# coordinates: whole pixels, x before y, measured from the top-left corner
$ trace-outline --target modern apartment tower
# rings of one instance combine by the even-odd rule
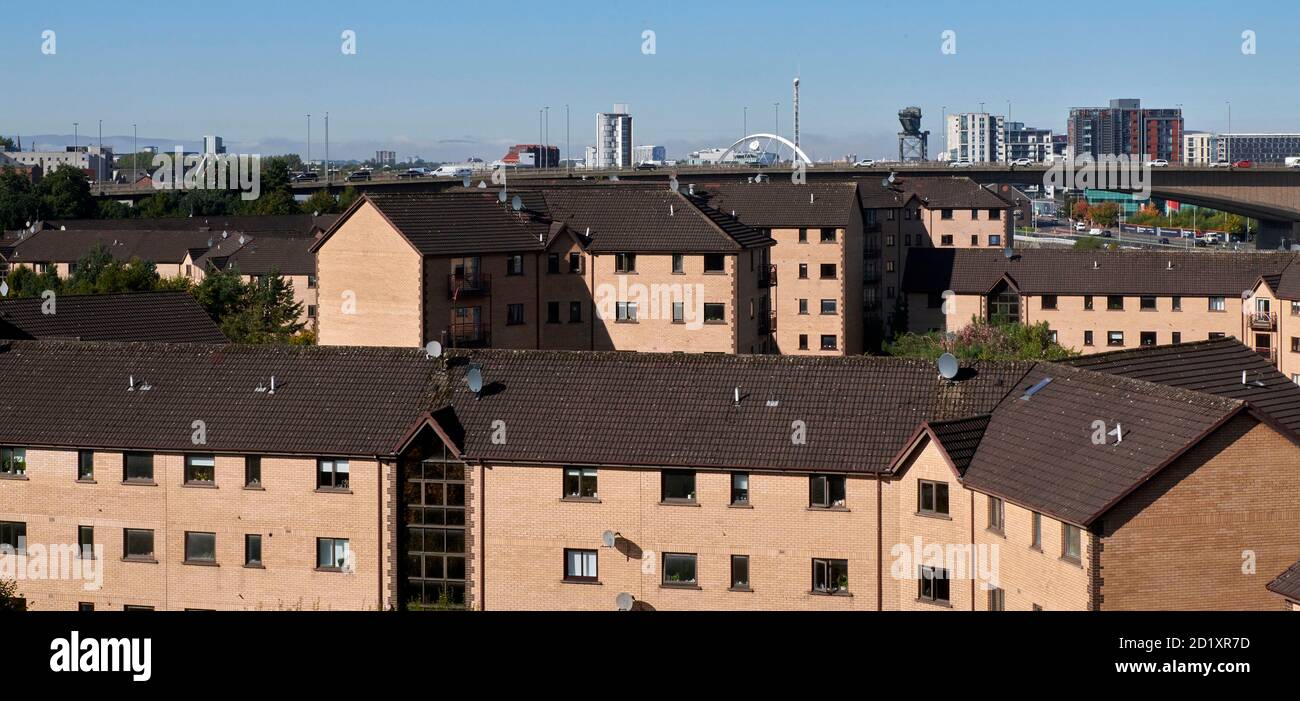
[[[629,113],[627,105],[623,103],[615,103],[613,112],[596,113],[596,134],[595,162],[587,165],[599,168],[629,168],[633,166],[633,140],[632,117]]]
[[[1075,156],[1090,155],[1095,158],[1107,155],[1129,155],[1143,160],[1162,159],[1174,162],[1182,161],[1183,135],[1183,121],[1181,108],[1142,108],[1139,99],[1116,99],[1110,101],[1109,107],[1072,108],[1068,120],[1069,147]]]
[[[983,112],[946,114],[947,148],[948,160],[980,163],[997,162],[1003,160],[1003,130],[1006,117]]]

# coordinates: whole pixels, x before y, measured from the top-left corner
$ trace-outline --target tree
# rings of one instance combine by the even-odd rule
[[[53,270],[38,273],[29,266],[17,266],[12,268],[7,279],[7,283],[9,287],[8,297],[13,298],[40,296],[45,290],[52,290],[57,293],[61,288],[61,281]]]
[[[279,274],[278,269],[273,268],[267,275],[261,277],[247,288],[246,305],[235,314],[224,319],[221,324],[222,330],[232,341],[250,343],[287,343],[305,327],[300,320],[303,305],[295,301],[293,285]]]
[[[193,293],[196,299],[212,318],[219,323],[224,319],[240,311],[245,307],[248,294],[248,286],[243,280],[236,266],[221,270],[213,268],[208,270],[202,281],[193,288]]]
[[[915,358],[936,359],[944,352],[950,352],[961,360],[1057,360],[1072,357],[1078,354],[1052,341],[1049,326],[1046,321],[1031,326],[1015,323],[991,323],[973,317],[971,323],[956,333],[931,332],[924,334],[907,334],[886,345],[885,352],[890,355]]]
[[[16,151],[16,146],[14,140],[9,137],[0,136],[0,151]]]
[[[30,222],[40,218],[39,200],[29,179],[12,168],[0,169],[0,229],[13,230],[23,228]]]
[[[1098,237],[1092,236],[1076,238],[1073,247],[1076,250],[1104,250],[1106,247],[1103,241]]]
[[[341,211],[339,200],[331,193],[325,189],[319,189],[312,194],[307,200],[302,203],[302,211],[309,214],[320,212],[321,214],[332,213],[336,213]]]
[[[91,195],[89,184],[85,173],[78,169],[67,165],[62,165],[42,178],[36,188],[36,194],[40,200],[42,216],[50,218],[86,218],[92,216],[97,210],[97,206]]]
[[[123,219],[131,217],[132,211],[130,207],[117,200],[100,200],[98,208],[98,217],[101,219]]]
[[[1115,226],[1118,222],[1121,210],[1119,205],[1114,202],[1103,202],[1090,208],[1089,213],[1093,222],[1105,227]]]
[[[338,211],[341,212],[346,210],[351,207],[360,196],[359,192],[354,186],[348,185],[343,191],[338,200]]]
[[[13,580],[0,579],[0,612],[7,611],[21,611],[25,610],[24,602],[19,595],[17,588],[17,582]]]

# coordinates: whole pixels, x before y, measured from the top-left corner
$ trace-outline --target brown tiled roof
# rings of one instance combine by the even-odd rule
[[[896,178],[894,185],[910,195],[915,195],[926,208],[958,208],[962,209],[979,208],[992,208],[1005,209],[1011,206],[1009,202],[967,177],[955,176],[951,177]]]
[[[1266,585],[1267,589],[1293,602],[1300,602],[1300,562],[1297,562]]]
[[[1300,262],[1297,261],[1297,257],[1292,257],[1291,263],[1275,276],[1275,280],[1269,284],[1279,299],[1288,300],[1300,300]]]
[[[936,421],[928,423],[931,430],[959,473],[964,474],[979,445],[991,417],[988,414],[945,421]]]
[[[401,438],[429,407],[443,402],[436,398],[442,363],[427,359],[422,349],[195,344],[135,344],[55,341],[0,341],[0,376],[6,379],[0,398],[0,444],[185,452],[279,453],[358,456],[391,454]],[[204,422],[207,443],[198,447],[192,442],[195,420]],[[256,391],[258,387],[268,388],[272,374],[276,379],[276,393]],[[137,390],[128,392],[128,381],[133,375]]]
[[[455,410],[465,431],[465,446],[471,459],[696,467],[727,467],[805,471],[883,472],[921,421],[936,421],[987,413],[1032,364],[1021,362],[977,363],[966,371],[968,379],[954,385],[940,380],[932,361],[876,357],[819,358],[794,356],[625,353],[490,350],[471,354],[481,366],[486,388],[477,402],[466,387],[464,357],[449,369]],[[505,421],[508,440],[499,446],[491,441],[493,421]],[[795,421],[805,422],[807,445],[794,445],[792,435]],[[733,401],[737,386],[742,397],[738,407]]]
[[[726,183],[711,187],[706,191],[696,190],[698,199],[728,214],[734,212],[736,217],[750,226],[768,228],[793,227],[825,227],[844,228],[850,224],[858,207],[857,184],[849,182],[813,182],[797,185],[785,180],[757,183]]]
[[[335,228],[342,225],[353,211],[365,202],[373,204],[417,250],[426,255],[456,255],[537,251],[543,247],[550,223],[535,205],[525,206],[519,213],[513,210],[510,202],[499,203],[497,189],[449,193],[367,194],[335,223]]]
[[[1084,251],[1053,249],[1021,249],[1009,260],[1001,249],[911,248],[908,255],[901,288],[908,292],[939,292],[950,289],[959,294],[984,294],[1005,274],[1012,278],[1022,293],[1073,295],[1083,294],[1216,296],[1237,297],[1254,287],[1260,276],[1280,271],[1295,257],[1290,253],[1254,253],[1234,252],[1212,253],[1123,250],[1119,251]]]
[[[14,245],[13,252],[8,258],[11,263],[74,263],[89,252],[97,243],[102,244],[115,259],[125,261],[135,258],[156,263],[177,264],[182,262],[192,248],[205,248],[213,234],[209,232],[173,230],[62,230],[44,229],[26,237]]]
[[[1119,500],[1244,407],[1243,402],[1123,377],[1080,370],[1064,365],[1041,363],[1023,378],[994,411],[964,478],[967,487],[1003,498],[1067,522],[1087,526]],[[1107,434],[1105,444],[1093,443],[1094,421],[1104,422],[1107,433],[1122,426],[1122,442]],[[1023,398],[1031,387],[1049,377],[1051,381],[1027,399]]]
[[[1244,401],[1300,436],[1300,387],[1277,371],[1268,359],[1232,338],[1174,345],[1154,346],[1081,356],[1061,362],[1075,367],[1133,378]],[[1247,382],[1241,382],[1243,371]]]
[[[862,209],[893,209],[902,207],[906,201],[910,198],[910,194],[893,185],[886,186],[883,182],[884,178],[879,181],[868,178],[859,181],[857,193],[859,205]]]
[[[315,275],[315,257],[311,250],[316,238],[255,237],[236,247],[228,254],[221,251],[216,246],[204,256],[196,260],[196,264],[205,265],[209,262],[219,268],[237,267],[241,273],[253,275],[264,275],[276,268],[281,275]]]
[[[27,339],[70,339],[86,341],[122,341],[226,343],[226,339],[206,312],[187,291],[158,291],[95,295],[60,295],[54,298],[54,314],[43,313],[44,297],[0,300],[0,338]]]
[[[706,213],[679,192],[657,185],[652,187],[566,187],[540,190],[551,218],[565,222],[571,229],[584,234],[590,231],[590,249],[597,252],[631,251],[636,252],[666,251],[683,252],[733,252],[748,246],[768,245],[771,239],[726,216],[723,227],[715,219],[716,213]]]
[[[242,232],[262,236],[310,237],[314,232],[327,230],[340,215],[334,214],[323,214],[314,217],[310,214],[290,214],[286,215],[217,215],[186,217],[133,218],[119,219],[78,219],[48,220],[42,223],[46,229],[150,230],[189,230]]]

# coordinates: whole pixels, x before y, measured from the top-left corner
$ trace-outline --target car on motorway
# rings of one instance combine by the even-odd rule
[[[969,168],[973,166],[972,162],[967,160],[959,160],[955,161],[951,161],[948,166],[950,168]]]
[[[657,170],[658,166],[655,162],[645,162],[637,163],[634,167],[635,170]]]
[[[1244,159],[1232,162],[1232,168],[1252,168],[1252,161]]]
[[[1284,158],[1284,164],[1286,168],[1300,168],[1300,156],[1289,156]]]
[[[1028,158],[1019,158],[1011,161],[1010,165],[1013,167],[1020,167],[1029,166],[1033,165],[1033,161]]]
[[[472,175],[472,171],[469,167],[449,165],[443,165],[434,170],[432,174],[433,177],[463,177]]]
[[[1111,231],[1107,230],[1103,230],[1100,235],[1104,238],[1111,238],[1113,237],[1113,233]]]
[[[425,174],[423,170],[418,168],[411,168],[398,173],[396,177],[400,179],[407,179],[424,177]]]
[[[354,171],[348,174],[346,181],[351,182],[370,181],[372,178],[372,174],[370,170],[363,169]]]
[[[1194,243],[1195,247],[1205,247],[1208,245],[1205,240],[1200,239],[1196,239]]]
[[[1095,227],[1089,230],[1089,235],[1094,236],[1098,236],[1102,235],[1103,231],[1102,229]]]
[[[1163,245],[1169,245],[1170,243],[1170,239],[1166,237],[1160,237],[1159,239],[1159,243]]]
[[[1148,165],[1152,167],[1167,167],[1170,163],[1164,159],[1155,159],[1148,162]]]
[[[875,161],[872,159],[863,159],[854,163],[852,167],[856,168],[874,167]]]
[[[293,181],[298,182],[313,182],[318,180],[319,178],[318,174],[314,172],[301,172],[293,175]]]
[[[1208,168],[1231,168],[1233,164],[1227,161],[1217,161],[1208,164]]]
[[[1083,232],[1087,230],[1087,225],[1083,222],[1077,222],[1074,227],[1075,231]]]

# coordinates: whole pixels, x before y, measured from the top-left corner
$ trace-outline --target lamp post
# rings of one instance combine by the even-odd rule
[[[774,134],[779,136],[779,102],[774,102]]]
[[[743,109],[742,134],[742,138],[748,135],[747,124],[747,116],[748,106],[744,106]]]
[[[137,124],[133,123],[133,156],[132,160],[133,164],[133,174],[132,185],[134,186],[138,179],[138,161],[139,157],[138,140],[138,129]]]
[[[1230,148],[1231,146],[1231,136],[1232,132],[1231,119],[1231,101],[1224,100],[1227,107],[1228,126],[1228,130],[1225,136],[1225,153],[1227,162],[1232,163]]]

